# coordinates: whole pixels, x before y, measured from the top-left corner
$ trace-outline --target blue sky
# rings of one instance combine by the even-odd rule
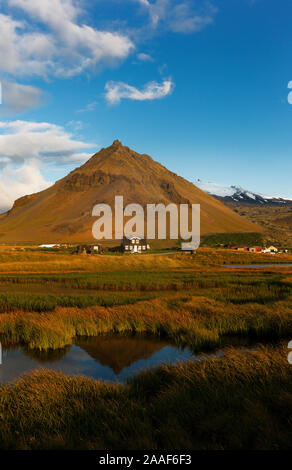
[[[236,184],[263,194],[292,197],[291,175],[292,171],[292,107],[288,102],[288,84],[292,79],[291,51],[292,41],[291,25],[292,3],[288,1],[262,0],[8,0],[0,1],[0,77],[3,93],[3,102],[0,109],[0,209],[9,208],[16,197],[42,189],[85,161],[91,155],[117,138],[138,152],[147,153],[170,169],[192,181],[198,179],[225,184]]]

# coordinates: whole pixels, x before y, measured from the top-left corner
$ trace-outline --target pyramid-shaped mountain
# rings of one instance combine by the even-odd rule
[[[231,232],[256,232],[259,228],[240,216],[211,196],[205,193],[190,182],[170,171],[147,155],[137,153],[116,140],[110,147],[101,150],[90,158],[84,165],[80,166],[49,188],[36,194],[25,196],[15,201],[13,208],[0,216],[0,242],[10,243],[33,242],[31,243],[88,242],[93,241],[91,230],[94,219],[91,214],[94,205],[100,203],[106,203],[114,207],[115,195],[124,195],[124,205],[131,203],[138,203],[144,206],[151,203],[177,203],[201,204],[201,234]]]

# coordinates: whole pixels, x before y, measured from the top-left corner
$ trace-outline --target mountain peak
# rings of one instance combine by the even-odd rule
[[[116,138],[113,142],[112,146],[118,147],[122,147],[123,146],[121,142],[117,139]]]

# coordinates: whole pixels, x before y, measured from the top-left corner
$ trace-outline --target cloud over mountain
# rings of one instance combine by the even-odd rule
[[[6,166],[0,175],[0,212],[10,209],[16,199],[25,195],[32,194],[40,191],[49,187],[52,183],[45,180],[40,171],[38,162],[32,160],[15,169],[10,165]]]
[[[0,212],[10,208],[14,200],[24,195],[37,192],[50,186],[50,183],[43,176],[41,171],[45,165],[51,162],[58,164],[81,163],[87,160],[91,154],[86,151],[94,145],[75,139],[71,133],[61,126],[45,122],[41,122],[23,121],[19,120],[17,121],[0,121]]]
[[[45,122],[19,121],[10,121],[0,122],[0,161],[15,163],[23,162],[32,159],[39,159],[43,161],[71,162],[84,161],[91,155],[84,151],[94,145],[74,139],[72,134],[61,126]]]

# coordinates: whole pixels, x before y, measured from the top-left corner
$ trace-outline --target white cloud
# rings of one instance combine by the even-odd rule
[[[86,5],[89,0],[6,0],[6,7],[1,8],[4,3],[0,0],[0,58],[0,72],[13,77],[37,76],[47,78],[52,77],[70,77],[89,70],[93,70],[106,63],[110,65],[120,60],[127,58],[134,48],[134,44],[128,35],[132,35],[135,40],[149,37],[150,31],[155,32],[171,31],[181,33],[190,33],[199,31],[212,22],[217,11],[208,0],[202,0],[199,5],[193,0],[130,0],[140,4],[142,10],[149,18],[144,25],[134,30],[128,29],[126,33],[100,30],[96,26],[85,23],[86,13],[81,7]],[[140,61],[152,60],[150,55],[141,53],[137,55]],[[120,23],[112,22],[112,26]]]
[[[85,108],[80,109],[76,111],[76,113],[80,113],[91,112],[95,110],[98,104],[98,101],[94,101],[90,103],[88,103],[85,107]]]
[[[1,32],[0,39],[0,54],[1,58],[0,67],[0,71],[16,76],[33,75],[46,76],[53,66],[52,59],[56,49],[55,40],[49,35],[36,32],[33,33],[26,31],[26,27],[25,22],[16,21],[9,16],[0,14],[0,28]]]
[[[191,33],[198,32],[205,28],[208,25],[213,23],[214,19],[215,8],[208,7],[207,11],[202,14],[196,14],[191,8],[189,2],[184,2],[174,7],[172,12],[172,16],[169,22],[170,28],[173,32],[184,33]]]
[[[5,167],[0,175],[0,212],[10,209],[17,198],[40,191],[47,188],[52,184],[44,179],[40,171],[38,161],[31,161],[27,162],[18,168],[14,168],[10,165]]]
[[[13,13],[17,13],[19,9],[26,14],[26,20],[19,21],[13,17],[0,13],[0,55],[1,59],[0,66],[0,71],[16,76],[30,76],[34,75],[46,77],[51,75],[56,76],[69,77],[80,73],[105,62],[111,62],[126,58],[134,47],[132,41],[125,35],[107,31],[101,31],[85,24],[80,24],[82,12],[72,0],[7,0],[8,5]],[[42,23],[42,30],[36,25]]]
[[[72,120],[67,123],[67,127],[68,127],[72,128],[75,132],[80,130],[83,129],[83,122],[80,120]]]
[[[0,122],[0,159],[3,158],[10,162],[24,162],[28,160],[35,159],[43,161],[54,161],[58,163],[69,162],[84,161],[92,155],[83,151],[86,149],[92,148],[94,144],[87,143],[74,139],[71,133],[67,132],[63,127],[53,124],[45,122],[18,121],[12,121]]]
[[[46,188],[51,185],[41,174],[41,166],[49,162],[66,164],[73,163],[82,163],[89,159],[93,152],[87,153],[85,150],[93,147],[93,144],[86,143],[79,140],[75,140],[72,135],[62,127],[57,125],[45,122],[19,121],[0,121],[0,166],[2,169],[0,173],[0,211],[9,209],[12,205],[14,200],[24,195],[33,193]]]
[[[122,82],[115,82],[113,81],[107,82],[105,87],[106,91],[106,100],[112,105],[120,103],[121,99],[128,99],[140,101],[149,100],[160,99],[172,93],[174,86],[173,82],[170,80],[165,80],[160,84],[154,81],[147,84],[141,89],[134,87]]]
[[[40,105],[43,92],[39,89],[35,87],[21,84],[14,82],[2,81],[3,97],[2,104],[0,108],[0,116],[6,116],[12,114],[24,112],[32,108],[34,108]]]
[[[156,0],[152,2],[148,0],[135,0],[149,13],[150,25],[154,30],[159,28],[160,32],[163,29],[178,33],[193,33],[201,31],[204,27],[213,22],[217,9],[208,0],[202,1],[200,7],[192,0]]]
[[[140,53],[136,55],[138,56],[137,57],[140,61],[145,62],[153,62],[153,58],[148,54],[144,53]]]

